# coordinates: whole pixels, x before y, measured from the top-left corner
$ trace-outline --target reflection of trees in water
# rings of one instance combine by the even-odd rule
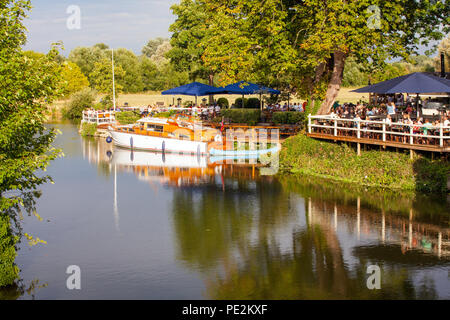
[[[193,268],[198,268],[204,271],[209,270],[217,266],[220,261],[226,263],[232,260],[232,255],[237,252],[245,252],[250,249],[245,245],[252,241],[251,236],[256,230],[261,237],[271,228],[265,225],[270,224],[275,226],[288,217],[288,213],[281,200],[281,189],[272,184],[265,186],[257,185],[255,189],[254,182],[225,178],[225,192],[221,192],[223,187],[210,185],[200,188],[190,188],[174,189],[173,209],[174,215],[174,223],[178,240],[178,257]]]
[[[355,206],[358,198],[361,200],[361,206],[370,211],[391,213],[408,216],[413,208],[416,221],[431,223],[439,226],[450,227],[450,217],[447,212],[450,212],[450,199],[443,195],[426,195],[410,193],[404,193],[394,190],[383,190],[369,189],[348,184],[342,184],[327,180],[317,178],[288,176],[279,180],[286,191],[296,193],[301,195],[305,198],[312,198],[330,202],[336,202],[341,205]]]
[[[330,225],[329,212],[322,212],[322,218],[316,216],[311,224],[300,229],[296,216],[303,215],[308,217],[308,207],[299,208],[300,212],[295,212],[291,194],[277,182],[270,182],[262,180],[235,182],[236,188],[232,190],[233,179],[229,177],[225,194],[212,185],[204,188],[174,190],[173,210],[175,231],[178,245],[178,258],[191,268],[198,270],[203,274],[207,288],[207,298],[220,299],[420,299],[438,298],[433,279],[424,279],[418,286],[412,277],[411,266],[352,252],[353,256],[351,264],[344,259],[343,247],[334,228]],[[307,186],[300,186],[300,194],[306,191],[312,198],[312,208],[323,208],[325,203],[340,196],[342,191],[337,189],[331,195],[327,193],[327,189],[312,190]],[[367,267],[373,264],[379,265],[382,271],[382,290],[368,290],[366,284],[368,276]],[[348,193],[343,201],[345,208],[356,200]],[[288,238],[291,244],[287,251],[280,243],[280,237]],[[400,246],[396,246],[397,254],[402,254]]]

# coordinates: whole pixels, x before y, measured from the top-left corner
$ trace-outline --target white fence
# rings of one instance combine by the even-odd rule
[[[336,137],[352,137],[357,139],[372,140],[376,140],[384,142],[395,142],[410,145],[429,145],[438,146],[442,148],[450,146],[450,126],[443,126],[441,123],[439,126],[396,123],[388,123],[385,121],[377,121],[353,119],[346,119],[329,116],[314,116],[308,115],[308,131],[311,135],[315,133],[328,135]]]
[[[84,110],[82,116],[82,123],[94,123],[98,125],[103,124],[108,124],[115,123],[115,117],[114,112],[103,112],[88,110]]]

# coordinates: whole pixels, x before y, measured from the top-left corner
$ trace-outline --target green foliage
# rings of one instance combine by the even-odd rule
[[[217,100],[217,105],[218,105],[222,108],[228,108],[229,106],[229,101],[225,98],[222,97]]]
[[[237,98],[235,101],[234,106],[237,108],[246,108],[247,102],[247,98]],[[244,103],[242,103],[242,99],[244,99]]]
[[[211,0],[207,1],[182,1],[191,4],[183,7],[182,17],[195,16],[194,7],[204,12],[208,37],[200,38],[200,42],[196,47],[204,49],[202,58],[205,68],[216,74],[221,84],[228,84],[243,79],[260,82],[268,85],[274,84],[281,88],[288,87],[302,98],[317,100],[324,100],[324,107],[330,107],[336,96],[342,81],[345,62],[350,56],[369,69],[369,74],[378,69],[391,59],[400,57],[406,59],[412,54],[416,53],[420,45],[426,45],[431,40],[440,40],[450,29],[449,17],[450,5],[449,1],[417,1],[403,0],[383,1],[359,0],[310,0],[306,1],[278,0],[259,1],[253,0]],[[377,5],[381,14],[377,17],[377,12],[367,9],[372,5]],[[349,82],[360,81],[355,79],[348,79]]]
[[[47,113],[47,107],[46,103],[50,103],[54,97],[61,94],[60,85],[62,81],[58,72],[59,67],[57,47],[53,47],[48,54],[41,56],[37,59],[25,54],[21,49],[26,40],[25,29],[22,21],[30,7],[30,1],[14,0],[5,0],[0,5],[0,186],[0,246],[1,262],[0,286],[10,284],[17,278],[18,271],[12,264],[15,256],[14,245],[18,240],[17,236],[21,236],[21,228],[18,216],[21,211],[31,212],[35,210],[35,200],[40,194],[36,189],[43,183],[50,182],[51,178],[43,173],[50,162],[59,155],[59,151],[51,147],[56,134],[55,130],[46,128],[44,124]]]
[[[203,58],[203,55],[208,45],[208,40],[210,37],[211,33],[208,27],[208,23],[209,15],[214,14],[209,11],[207,11],[202,1],[192,0],[183,0],[171,7],[173,14],[177,17],[174,23],[170,26],[169,31],[173,33],[170,43],[172,47],[167,56],[170,60],[171,65],[179,72],[187,72],[190,79],[195,81],[199,78],[205,80],[211,80],[211,76],[215,73],[212,69],[208,67]]]
[[[149,40],[147,44],[143,47],[142,52],[142,54],[149,58],[150,58],[156,54],[157,52],[158,47],[168,40],[167,39],[159,37],[158,38]]]
[[[450,166],[448,162],[432,161],[425,158],[420,158],[414,161],[410,160],[409,155],[405,153],[382,151],[363,151],[358,158],[356,151],[344,144],[340,145],[335,143],[325,142],[309,138],[304,135],[298,135],[287,140],[283,145],[283,149],[280,155],[280,168],[286,172],[315,176],[372,187],[400,189],[410,191],[437,192],[441,193],[446,191],[447,176],[450,171]]]
[[[112,64],[111,60],[105,58],[99,62],[95,62],[94,67],[92,71],[89,76],[92,87],[96,90],[101,93],[107,93],[112,95],[113,87],[113,81]],[[118,64],[115,68],[115,73],[114,75],[116,80],[115,85],[116,96],[121,92],[122,92],[124,88],[122,84],[125,80],[124,81],[126,73],[123,68]]]
[[[80,132],[82,136],[86,137],[89,136],[95,136],[97,131],[97,124],[93,123],[82,123]]]
[[[260,108],[261,108],[261,103],[259,99],[257,98],[250,98],[246,101],[245,106],[247,108],[253,109]]]
[[[125,125],[129,124],[133,124],[140,119],[140,115],[138,112],[132,111],[124,111],[120,112],[117,112],[116,115],[116,119],[120,124]]]
[[[73,94],[67,106],[63,110],[63,117],[66,119],[71,120],[82,119],[82,111],[88,108],[93,108],[96,95],[95,91],[88,88],[74,94]]]
[[[310,114],[312,115],[316,115],[321,105],[321,101],[319,101],[309,100],[304,113],[306,114],[306,116]]]
[[[172,110],[171,111],[158,113],[159,114],[155,115],[155,117],[164,118],[169,118],[178,113],[176,112],[178,111]]]
[[[274,112],[272,116],[272,122],[277,125],[284,124],[299,124],[304,122],[306,117],[305,118],[305,113],[295,112]]]
[[[244,98],[244,108],[252,109],[256,109],[261,107],[260,102],[260,100],[256,98]],[[237,98],[235,101],[235,107],[238,108],[242,108],[242,98]]]
[[[256,125],[259,122],[261,117],[261,113],[259,109],[258,110],[244,109],[225,109],[227,110],[222,110],[221,114],[232,123],[251,125],[250,126]]]
[[[16,255],[15,246],[18,240],[18,237],[14,236],[11,231],[9,217],[0,214],[0,287],[11,285],[19,278],[19,271],[18,267],[14,264]]]
[[[63,96],[69,96],[88,87],[89,87],[89,82],[86,76],[82,73],[80,68],[74,63],[69,61],[64,64],[61,71],[61,75],[64,82],[63,89],[64,87]]]

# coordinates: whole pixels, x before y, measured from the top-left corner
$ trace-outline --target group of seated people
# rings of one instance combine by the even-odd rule
[[[305,103],[295,103],[291,104],[285,103],[283,105],[279,104],[269,104],[269,105],[265,107],[265,110],[272,112],[285,112],[289,111],[294,112],[292,111],[300,112],[304,112],[306,108],[307,102],[303,102]]]
[[[444,114],[426,117],[419,115],[415,107],[410,102],[400,108],[392,101],[386,105],[384,104],[377,106],[369,106],[363,103],[354,104],[350,103],[340,104],[336,102],[328,116],[333,119],[358,120],[371,120],[373,123],[362,122],[360,125],[362,137],[380,139],[381,135],[369,131],[382,131],[382,123],[386,124],[386,131],[391,132],[395,132],[398,134],[387,134],[386,140],[394,140],[400,142],[409,143],[407,135],[412,132],[414,135],[431,136],[440,136],[441,127],[445,137],[450,135],[450,112],[447,110]],[[436,139],[431,139],[418,137],[414,137],[414,143],[421,144],[436,144],[440,142]],[[338,135],[356,135],[356,131],[352,130],[339,130]],[[355,122],[343,122],[339,123],[339,127],[356,127]],[[450,142],[446,139],[446,145]]]

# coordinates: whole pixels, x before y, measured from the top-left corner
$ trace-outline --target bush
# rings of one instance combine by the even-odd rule
[[[134,124],[137,121],[141,118],[140,114],[138,112],[132,111],[124,111],[122,112],[117,112],[116,115],[116,120],[122,125]]]
[[[222,108],[228,108],[229,106],[229,101],[225,98],[219,98],[217,101],[217,105],[218,105]]]
[[[96,92],[88,88],[73,94],[67,106],[63,110],[63,118],[70,120],[74,120],[81,119],[83,110],[93,107],[96,96]]]
[[[249,109],[260,109],[260,100],[256,98],[248,98],[250,99],[244,98],[244,108]],[[242,98],[237,98],[235,101],[235,107],[238,108],[242,108]]]
[[[274,112],[272,116],[272,120],[276,125],[285,124],[299,124],[305,121],[306,118],[305,113],[295,112]]]
[[[260,100],[256,98],[249,98],[245,104],[245,108],[254,109],[260,109],[261,106],[260,101]]]
[[[446,191],[447,177],[450,170],[450,164],[445,161],[433,161],[426,158],[411,160],[408,154],[404,153],[374,150],[361,152],[361,156],[357,156],[356,151],[347,145],[315,140],[304,135],[298,135],[285,141],[280,156],[280,167],[282,171],[319,177],[366,186],[382,188],[400,189],[408,191],[433,192],[441,193]]]
[[[81,126],[81,135],[84,136],[95,136],[95,135],[97,131],[97,124],[93,123],[82,123]]]
[[[227,110],[222,110],[222,116],[223,116],[228,119],[231,123],[246,124],[250,126],[256,125],[259,121],[260,123],[261,114],[260,110],[256,110],[234,109],[229,109]]]
[[[236,99],[234,104],[236,108],[242,108],[242,98],[238,98]],[[248,99],[244,98],[244,109],[245,107],[246,103],[247,105],[247,100]]]

